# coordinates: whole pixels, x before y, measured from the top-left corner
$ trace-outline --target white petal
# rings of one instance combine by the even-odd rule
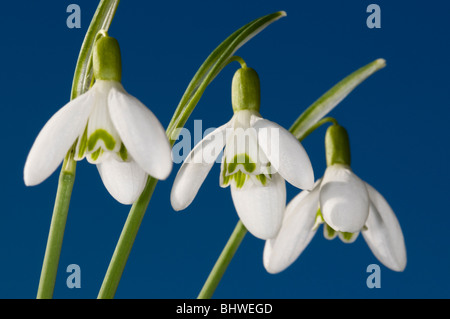
[[[97,80],[91,90],[96,90],[95,99],[95,106],[92,110],[89,117],[87,129],[87,136],[88,142],[92,134],[93,134],[98,130],[104,130],[113,138],[113,142],[105,144],[105,140],[101,138],[97,140],[93,146],[89,141],[86,147],[86,152],[89,153],[95,152],[100,147],[106,150],[117,152],[120,150],[121,143],[120,142],[120,137],[112,122],[108,106],[108,95],[111,89],[118,86],[120,84],[113,81]]]
[[[202,141],[195,146],[193,150],[189,153],[177,174],[171,192],[171,203],[173,208],[178,211],[186,208],[193,200],[220,153],[220,150],[224,147],[226,140],[226,129],[231,127],[231,122],[228,122],[207,135]]]
[[[86,126],[90,112],[93,106],[94,96],[95,91],[89,91],[71,101],[54,114],[41,130],[34,143],[27,158],[24,169],[24,180],[26,185],[30,186],[39,184],[52,174],[56,169],[64,158],[70,148],[74,143],[78,136],[82,134]]]
[[[249,185],[251,180],[246,181],[246,185],[239,189],[235,187],[234,183],[230,184],[233,201],[239,217],[250,233],[259,238],[264,239],[273,238],[278,233],[281,223],[286,203],[286,191],[284,179],[278,174],[273,174],[270,182],[263,186],[257,184]]]
[[[151,111],[138,100],[124,91],[122,87],[115,87],[111,89],[108,99],[109,109],[112,121],[129,153],[145,172],[158,179],[162,180],[168,177],[172,169],[171,148],[164,129],[159,121]]]
[[[314,175],[312,165],[308,156],[305,150],[299,141],[288,131],[279,125],[273,122],[263,119],[256,121],[253,127],[258,130],[258,141],[259,145],[268,158],[273,168],[289,183],[301,189],[312,189],[314,184]]]
[[[311,192],[307,191],[303,191],[292,200],[286,208],[285,214],[280,231],[275,238],[267,240],[265,245],[263,259],[266,270],[270,273],[274,274],[283,271],[293,263],[300,255],[312,239],[318,229],[314,227],[316,216],[319,206],[319,181]]]
[[[326,170],[321,184],[320,195],[320,206],[325,222],[335,230],[345,232],[357,232],[361,230],[366,222],[369,211],[369,200],[367,191],[364,182],[352,172],[350,168],[342,165],[331,165]]]
[[[126,205],[132,204],[137,199],[144,189],[148,175],[145,173],[135,161],[123,162],[118,161],[111,157],[97,165],[98,170],[105,186],[109,193],[119,202]]]
[[[366,223],[367,229],[362,232],[363,236],[373,253],[384,265],[393,270],[398,271],[403,271],[406,266],[407,261],[405,243],[400,225],[392,209],[382,195],[377,192],[373,187],[366,183],[367,188],[371,202],[370,211],[369,216]]]

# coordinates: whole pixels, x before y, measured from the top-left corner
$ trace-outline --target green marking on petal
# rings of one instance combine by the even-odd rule
[[[103,152],[103,150],[104,149],[100,148],[98,149],[94,152],[90,154],[92,160],[95,161],[96,161]]]
[[[325,222],[324,229],[324,233],[326,238],[328,239],[332,239],[337,235],[336,231],[327,224]]]
[[[260,174],[255,177],[260,181],[263,186],[265,186],[267,183],[267,178],[264,174]]]
[[[315,222],[312,229],[315,230],[317,230],[319,226],[323,223],[324,223],[324,220],[320,209],[320,207],[317,211],[315,219]]]
[[[91,151],[93,150],[98,140],[101,139],[104,141],[105,147],[109,150],[113,150],[116,144],[115,140],[110,133],[103,129],[97,129],[96,131],[91,134],[87,142],[88,150]]]
[[[121,142],[121,146],[119,151],[118,154],[123,161],[127,161],[128,157],[127,149],[126,148],[124,144],[122,143]]]
[[[352,237],[356,234],[355,233],[347,232],[341,232],[342,236],[344,241],[351,241]]]
[[[230,181],[230,177],[228,176],[223,176],[223,185],[221,186],[225,187],[229,185]]]
[[[236,169],[238,165],[243,165],[244,169],[247,173],[251,173],[256,169],[256,165],[250,158],[247,154],[237,154],[239,155],[235,155],[235,156],[230,164],[228,164],[228,169],[226,169],[230,172],[234,172]]]
[[[241,154],[235,155],[231,163],[227,163],[226,158],[224,160],[221,173],[222,181],[222,187],[228,186],[233,179],[237,188],[242,188],[245,183],[256,169],[257,165],[251,159],[247,154],[243,153]],[[258,181],[260,181],[264,187],[271,178],[271,174],[257,174],[259,175],[254,175]]]
[[[231,176],[234,178],[236,185],[236,187],[240,189],[241,188],[244,186],[246,179],[247,181],[248,175],[240,171],[239,171]]]
[[[221,183],[222,182],[221,186],[224,187],[228,186],[230,181],[229,175],[228,177],[227,174],[227,169],[228,165],[227,164],[225,156],[224,158],[224,162],[223,162],[221,174],[222,179]]]
[[[83,133],[83,134],[79,140],[78,145],[78,157],[79,159],[83,158],[84,155],[86,151],[87,143],[87,124],[86,127]]]

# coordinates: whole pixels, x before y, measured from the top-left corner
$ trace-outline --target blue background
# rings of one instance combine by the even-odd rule
[[[368,29],[366,7],[374,1],[233,1],[122,1],[109,32],[120,41],[122,51],[124,87],[148,106],[166,127],[191,78],[211,51],[230,34],[253,19],[283,9],[288,16],[271,25],[237,52],[260,74],[262,94],[261,115],[288,128],[306,107],[346,75],[377,58],[385,58],[388,66],[371,77],[350,94],[331,114],[348,129],[351,139],[353,171],[382,193],[395,211],[403,230],[407,249],[408,263],[404,273],[393,272],[379,263],[361,236],[351,245],[324,239],[320,230],[298,260],[284,272],[276,275],[267,274],[262,263],[263,241],[247,234],[216,291],[214,298],[450,298],[448,180],[449,56],[448,28],[449,3],[442,1],[375,1],[381,8],[381,29]],[[42,126],[69,99],[74,68],[83,38],[96,7],[96,1],[3,2],[0,15],[1,45],[0,89],[1,93],[2,179],[0,227],[0,298],[35,298],[46,244],[58,179],[58,171],[39,186],[26,187],[23,182],[23,168],[28,151]],[[169,201],[170,189],[178,168],[177,164],[168,179],[158,184],[142,224],[116,294],[116,298],[195,298],[238,220],[231,199],[230,191],[219,187],[219,164],[213,168],[194,201],[184,212],[174,212]],[[82,161],[78,166],[54,294],[54,298],[96,298],[99,289],[130,207],[119,204],[107,193],[94,166]],[[228,66],[207,89],[186,126],[192,130],[194,119],[203,119],[203,130],[226,123],[232,115],[230,92],[231,78],[238,65],[234,63]],[[303,141],[318,179],[325,170],[324,141],[325,126]],[[68,29],[66,8],[71,2],[81,6],[81,29]],[[368,289],[366,266],[374,263],[381,266],[381,289]],[[66,285],[68,264],[78,264],[81,269],[81,289],[69,289]],[[288,185],[288,201],[299,191]]]

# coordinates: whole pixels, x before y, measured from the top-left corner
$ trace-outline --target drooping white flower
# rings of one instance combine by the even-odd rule
[[[239,217],[248,230],[256,237],[265,239],[274,237],[280,228],[286,201],[285,180],[297,187],[303,189],[310,189],[314,182],[313,170],[308,155],[298,140],[289,132],[277,124],[262,118],[259,112],[259,83],[256,72],[249,68],[243,68],[238,71],[233,79],[233,108],[235,112],[231,120],[208,135],[190,152],[180,169],[175,179],[171,194],[171,202],[174,209],[179,210],[185,209],[193,200],[203,182],[224,147],[220,178],[220,186],[225,187],[230,186],[233,201]],[[251,87],[244,85],[249,77],[252,81]]]
[[[353,173],[349,165],[333,162],[336,158],[329,160],[329,154],[327,149],[327,162],[332,164],[327,167],[322,179],[317,181],[312,191],[303,191],[288,204],[280,230],[276,237],[267,241],[264,250],[264,266],[269,273],[278,273],[290,266],[299,256],[307,246],[314,236],[320,224],[324,224],[324,236],[328,239],[332,239],[338,235],[342,241],[349,243],[353,242],[361,232],[370,249],[380,262],[390,269],[401,272],[406,266],[406,251],[402,231],[398,221],[392,209],[380,193]],[[340,159],[347,157],[337,154]],[[346,145],[339,145],[345,149]]]
[[[26,185],[30,186],[39,184],[52,174],[63,160],[69,150],[75,145],[74,159],[78,161],[85,158],[91,163],[96,164],[105,187],[115,199],[124,204],[132,204],[144,189],[148,174],[158,179],[167,178],[172,168],[171,149],[163,127],[153,113],[137,99],[127,93],[120,82],[120,65],[108,65],[108,59],[103,59],[97,48],[107,48],[109,53],[113,50],[119,50],[117,41],[109,37],[102,37],[97,42],[94,52],[94,75],[96,80],[90,90],[69,102],[50,118],[37,137],[29,153],[24,170],[24,180]],[[120,51],[116,51],[119,56],[120,64]]]

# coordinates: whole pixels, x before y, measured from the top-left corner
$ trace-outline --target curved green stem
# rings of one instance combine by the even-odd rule
[[[227,64],[228,64],[235,61],[240,63],[242,69],[243,68],[247,68],[247,65],[243,58],[239,56],[233,56],[228,60]]]
[[[68,153],[63,163],[59,179],[54,208],[47,243],[39,284],[37,295],[37,299],[51,299],[53,295],[57,272],[69,207],[73,187],[75,178],[76,164],[73,158],[73,147]],[[98,32],[103,29],[107,30],[112,20],[119,2],[119,0],[102,0],[97,8],[82,45],[74,73],[71,95],[71,100],[88,91],[92,81],[92,57],[91,59],[93,44]]]
[[[227,243],[215,264],[202,289],[197,298],[198,299],[209,299],[211,298],[227,268],[239,246],[246,234],[247,230],[241,221],[239,220],[236,226]]]
[[[322,119],[312,126],[299,137],[298,139],[300,142],[302,141],[309,135],[314,131],[321,126],[326,123],[331,123],[335,125],[339,124],[338,123],[337,120],[331,117],[327,117]]]

